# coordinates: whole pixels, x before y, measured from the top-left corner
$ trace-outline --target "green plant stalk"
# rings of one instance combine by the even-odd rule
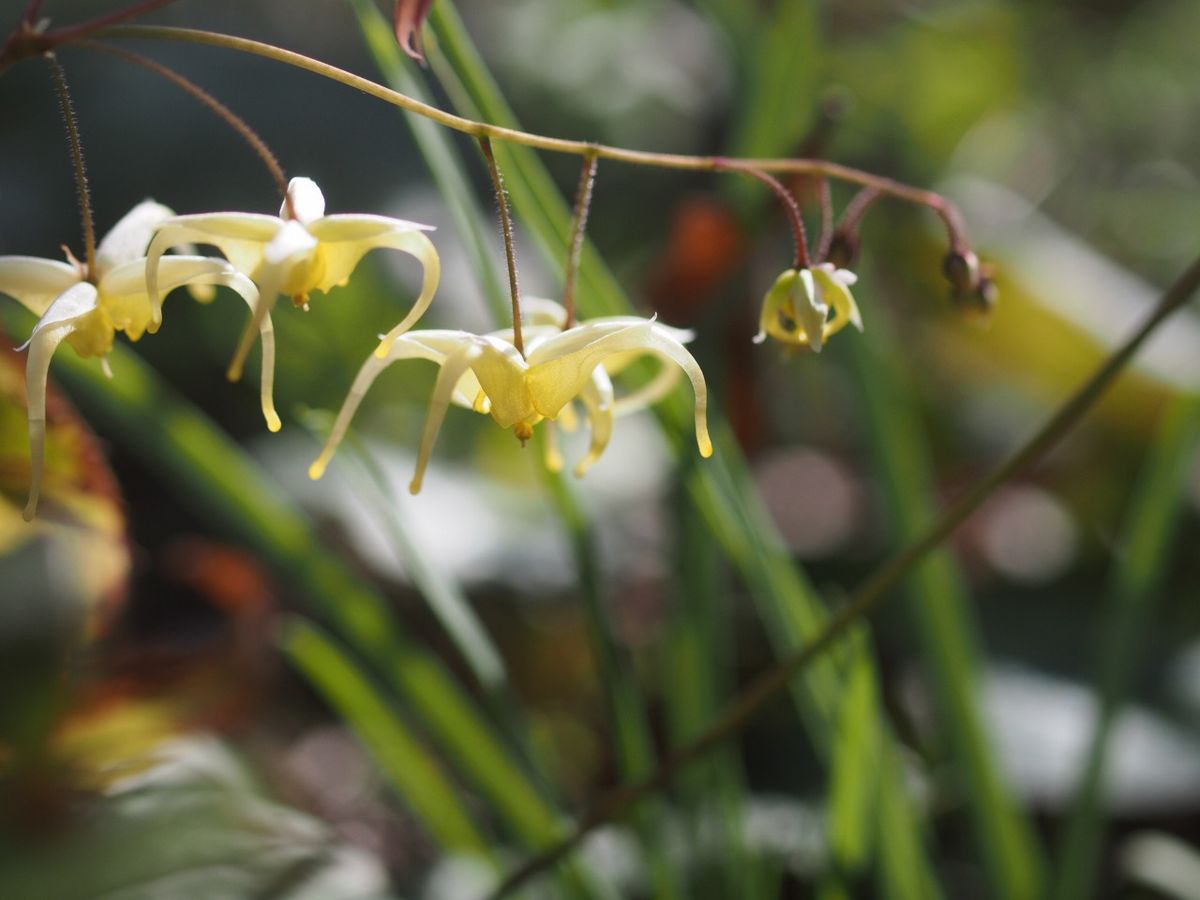
[[[603,689],[617,749],[618,768],[624,781],[644,778],[654,770],[656,758],[648,713],[642,701],[629,657],[620,646],[607,608],[602,574],[596,552],[595,534],[577,496],[562,473],[547,472],[545,476],[548,492],[555,503],[570,537],[581,589],[583,594],[590,641],[597,668],[597,677]],[[655,897],[682,897],[683,893],[665,847],[665,810],[661,804],[652,804],[637,816],[638,832],[647,851],[649,869]],[[538,444],[546,439],[540,434]]]
[[[1186,485],[1200,440],[1200,394],[1176,397],[1168,407],[1137,481],[1111,577],[1099,645],[1096,687],[1100,711],[1091,737],[1084,773],[1076,794],[1059,858],[1053,897],[1057,900],[1077,900],[1094,895],[1104,823],[1104,775],[1109,745],[1117,714],[1129,696],[1151,618],[1159,602],[1186,497]]]
[[[719,699],[732,690],[733,622],[723,598],[730,585],[721,552],[712,535],[696,515],[681,484],[677,485],[670,505],[676,512],[676,585],[660,675],[670,744],[683,745],[699,733],[719,710]],[[762,881],[747,850],[743,828],[745,797],[744,778],[736,749],[728,746],[715,750],[710,759],[680,779],[679,790],[691,807],[696,822],[695,837],[701,837],[709,816],[718,819],[724,851],[719,862],[720,880],[699,895],[756,898]],[[697,877],[705,877],[701,866]]]
[[[471,821],[464,807],[436,764],[402,719],[392,711],[376,689],[332,638],[312,623],[299,617],[289,616],[281,626],[276,640],[284,654],[350,726],[403,800],[407,802],[419,821],[447,852],[469,854],[494,863],[487,842]]]
[[[779,657],[795,653],[820,631],[826,615],[809,584],[795,571],[788,553],[763,505],[731,433],[719,422],[712,427],[717,453],[694,469],[687,479],[688,493],[752,590]],[[494,149],[504,168],[514,209],[539,244],[549,265],[559,269],[569,250],[570,211],[541,162],[524,147],[501,144]],[[468,113],[496,122],[512,123],[514,117],[468,39],[452,5],[444,1],[435,6],[430,19],[438,42],[429,55],[436,72],[451,80],[444,86],[455,101],[469,100]],[[828,661],[815,666],[808,678],[794,688],[817,753],[825,756],[842,686],[836,668]],[[631,307],[611,273],[588,243],[579,274],[581,308],[593,314],[628,314]],[[691,403],[678,391],[656,407],[665,424],[664,433],[678,455],[690,452]],[[881,790],[895,793],[889,808],[893,814],[891,825],[919,834],[901,782],[883,780]],[[906,872],[920,870],[919,880],[931,886],[935,883],[922,854],[903,862]],[[898,885],[908,874],[887,869],[889,883]],[[898,864],[897,856],[887,857],[889,866]],[[439,65],[439,55],[444,54],[449,65]],[[908,819],[897,820],[907,810]]]
[[[959,572],[947,551],[932,552],[910,575],[905,586],[911,614],[917,625],[928,670],[953,753],[966,777],[965,797],[996,898],[1019,900],[1043,896],[1043,866],[1038,846],[1028,822],[1019,814],[1000,773],[977,705],[978,665],[969,600]],[[932,471],[914,408],[908,375],[903,366],[887,318],[866,299],[861,305],[869,328],[860,336],[855,334],[843,345],[854,373],[869,444],[882,489],[885,508],[895,540],[901,545],[917,538],[936,513],[932,483]]]
[[[402,112],[451,215],[456,233],[466,250],[467,257],[480,282],[485,297],[497,321],[503,321],[509,308],[509,295],[494,263],[488,241],[478,223],[491,220],[479,202],[476,191],[466,176],[462,155],[444,129],[429,119],[408,111]],[[371,0],[350,0],[372,57],[387,82],[397,90],[422,102],[429,102],[424,85],[413,73],[414,63],[396,52],[395,32],[388,26]]]
[[[327,619],[383,674],[447,752],[490,800],[497,814],[526,847],[543,846],[561,833],[558,816],[536,791],[487,722],[437,660],[410,640],[390,613],[384,599],[323,549],[309,522],[274,485],[270,477],[208,419],[169,387],[133,353],[117,344],[110,355],[115,377],[107,380],[95,364],[68,353],[60,354],[55,368],[93,417],[162,479],[163,484],[200,515],[256,551],[273,570]]]

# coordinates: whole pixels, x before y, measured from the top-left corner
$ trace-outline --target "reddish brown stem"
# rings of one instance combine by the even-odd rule
[[[795,247],[794,269],[809,268],[811,263],[808,250],[806,231],[799,206],[795,198],[782,182],[770,174],[736,160],[718,157],[714,161],[714,168],[723,171],[735,171],[745,174],[758,180],[770,188],[780,202],[788,219],[793,235]]]
[[[291,212],[291,198],[287,191],[287,178],[277,158],[258,134],[240,117],[224,104],[185,76],[156,61],[126,49],[86,40],[78,42],[81,46],[111,54],[142,67],[167,80],[183,90],[209,109],[234,130],[251,148],[262,161],[268,170],[286,204]]]
[[[563,327],[565,331],[575,324],[575,291],[577,274],[580,264],[585,232],[593,191],[598,161],[596,155],[585,155],[577,191],[572,220],[564,283],[564,306],[566,313]]]

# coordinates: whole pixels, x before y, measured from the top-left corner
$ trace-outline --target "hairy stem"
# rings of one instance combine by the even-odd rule
[[[514,346],[524,358],[519,286],[511,215],[501,173],[496,163],[489,138],[481,136],[479,143],[487,164],[495,193],[505,252],[512,308]]]
[[[202,88],[181,74],[158,62],[128,50],[90,41],[81,41],[79,45],[114,55],[147,69],[176,85],[212,111],[238,134],[263,162],[285,201],[290,204],[291,200],[287,192],[287,178],[277,158],[259,135],[240,117],[224,104]]]
[[[86,274],[89,279],[97,279],[95,230],[83,151],[75,113],[64,71],[54,54],[48,53],[45,58],[50,67],[62,118],[66,129],[76,188],[85,249]]]
[[[566,313],[563,327],[565,331],[575,324],[575,300],[576,278],[581,259],[584,239],[599,159],[593,154],[586,154],[584,160],[577,189],[571,225],[569,249],[565,268],[563,302]]]
[[[823,262],[827,256],[832,242],[834,221],[831,187],[827,178],[821,176],[817,178],[820,206],[820,219],[821,227],[816,250],[816,257],[819,262]]]
[[[932,550],[1002,485],[1039,459],[1084,416],[1160,324],[1188,300],[1200,285],[1200,262],[1198,258],[1165,293],[1145,323],[1101,364],[1089,379],[1046,421],[1042,427],[993,472],[978,482],[928,527],[922,536],[876,569],[853,593],[846,604],[830,617],[821,633],[805,647],[760,676],[697,738],[667,754],[651,777],[615,790],[601,799],[565,839],[534,856],[508,875],[490,896],[497,899],[562,860],[598,826],[623,816],[640,801],[669,783],[681,769],[737,733],[762,706],[887,597],[894,587]]]
[[[716,168],[722,171],[740,172],[756,179],[764,184],[773,192],[783,208],[792,231],[795,249],[793,269],[809,268],[810,264],[806,232],[800,208],[794,196],[788,188],[774,176],[743,162],[718,157]]]

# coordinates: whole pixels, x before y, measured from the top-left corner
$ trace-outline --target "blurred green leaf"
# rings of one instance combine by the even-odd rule
[[[948,552],[935,552],[911,574],[906,587],[912,614],[919,628],[930,677],[941,711],[941,721],[965,775],[964,795],[973,817],[977,840],[999,897],[1032,898],[1039,895],[1041,876],[1037,847],[1028,823],[1020,817],[1001,775],[978,706],[975,631],[963,582]],[[859,391],[861,408],[894,539],[899,547],[918,536],[936,516],[931,468],[913,407],[913,393],[885,315],[871,303],[869,282],[859,293],[867,327],[862,335],[854,334],[842,345],[850,360]]]
[[[1105,822],[1104,774],[1113,725],[1134,681],[1151,618],[1160,602],[1186,497],[1186,488],[1200,445],[1200,394],[1178,396],[1167,409],[1135,486],[1111,578],[1101,631],[1096,685],[1100,709],[1092,735],[1087,760],[1065,833],[1053,896],[1058,900],[1074,900],[1095,894],[1099,871],[1099,851]]]
[[[850,660],[831,752],[832,766],[829,805],[829,831],[831,850],[836,864],[845,872],[854,873],[868,861],[871,849],[869,842],[874,831],[871,825],[877,793],[879,770],[879,734],[875,719],[877,707],[876,689],[865,632],[861,628],[850,640]]]
[[[311,525],[246,453],[156,376],[134,353],[117,344],[110,357],[115,377],[107,380],[93,363],[65,353],[56,362],[57,371],[94,416],[151,470],[158,472],[165,487],[213,524],[251,547],[328,621],[392,686],[435,736],[440,746],[485,794],[513,833],[531,847],[552,841],[560,832],[560,821],[484,716],[434,656],[411,642],[381,597],[320,545]]]
[[[278,639],[281,649],[355,732],[400,796],[411,808],[418,819],[447,851],[489,856],[488,843],[473,823],[469,813],[434,761],[403,720],[387,703],[366,676],[331,638],[310,622],[298,617],[290,617],[282,623]]]

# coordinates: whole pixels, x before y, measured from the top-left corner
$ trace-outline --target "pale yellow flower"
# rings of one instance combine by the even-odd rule
[[[820,352],[826,340],[850,323],[861,332],[863,325],[859,311],[848,288],[858,280],[850,270],[836,268],[830,263],[823,263],[811,268],[790,269],[782,273],[764,298],[759,331],[753,340],[760,344],[768,335],[786,344],[796,346],[809,346],[816,352]],[[828,317],[832,307],[833,317]]]
[[[72,257],[69,263],[22,256],[0,257],[0,293],[9,295],[40,317],[26,345],[29,349],[26,382],[32,477],[25,519],[31,519],[36,511],[41,482],[45,432],[46,388],[51,357],[65,339],[82,357],[101,357],[105,370],[116,332],[123,332],[132,340],[138,340],[160,313],[160,300],[152,303],[145,284],[146,249],[155,227],[175,214],[169,208],[149,200],[137,205],[106,235],[97,247],[94,273]],[[253,310],[258,304],[258,294],[252,282],[223,260],[189,255],[163,258],[159,274],[159,290],[165,295],[178,287],[224,285],[234,289]],[[280,426],[271,398],[274,347],[271,321],[265,317],[258,327],[263,339],[262,409],[272,431]],[[212,289],[196,292],[198,299],[210,299]]]
[[[683,372],[693,386],[696,439],[702,457],[713,453],[706,422],[707,392],[701,368],[683,345],[692,335],[650,319],[628,316],[593,319],[562,331],[563,308],[549,301],[524,301],[531,315],[523,330],[526,358],[516,350],[511,329],[483,335],[447,330],[414,330],[392,342],[382,357],[373,353],[361,367],[322,453],[309,469],[310,478],[320,478],[346,431],[361,400],[379,373],[391,363],[405,359],[426,359],[440,366],[421,440],[411,492],[418,493],[442,421],[451,403],[490,415],[501,428],[510,428],[523,443],[532,436],[534,426],[546,419],[573,425],[572,402],[578,400],[591,427],[591,449],[574,471],[581,476],[607,447],[615,417],[641,409],[665,395]],[[644,354],[662,358],[665,368],[642,388],[626,396],[616,398],[611,376]],[[555,471],[564,465],[553,440],[547,440],[546,463]]]
[[[408,330],[430,305],[440,278],[440,262],[435,248],[423,232],[431,226],[376,215],[358,214],[324,215],[325,200],[318,186],[310,178],[292,178],[279,217],[252,213],[223,212],[178,216],[163,223],[150,245],[146,273],[151,297],[157,300],[159,293],[156,281],[160,256],[169,248],[188,243],[215,245],[238,271],[243,272],[257,285],[260,299],[228,370],[231,381],[239,378],[258,323],[267,316],[280,294],[289,295],[298,306],[306,307],[311,291],[327,292],[346,283],[363,255],[376,248],[391,248],[414,255],[423,265],[422,291],[408,314],[385,338],[386,344]],[[157,318],[150,324],[150,330],[157,328]]]

